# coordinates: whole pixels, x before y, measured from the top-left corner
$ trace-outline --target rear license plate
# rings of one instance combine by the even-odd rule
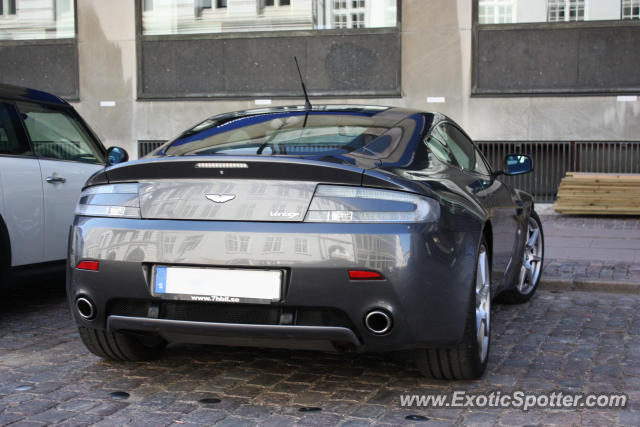
[[[282,293],[283,272],[279,270],[267,270],[245,269],[154,266],[152,295],[162,298],[206,302],[247,303],[258,303],[265,304],[280,301]]]

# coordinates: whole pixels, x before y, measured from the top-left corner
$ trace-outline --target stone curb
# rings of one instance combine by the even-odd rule
[[[550,277],[546,278],[542,277],[538,288],[545,290],[560,291],[575,291],[598,292],[623,293],[640,294],[640,283],[626,280],[616,280],[593,278],[578,278]]]

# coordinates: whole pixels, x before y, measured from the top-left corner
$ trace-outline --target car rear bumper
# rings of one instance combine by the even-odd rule
[[[68,276],[68,298],[76,322],[81,326],[114,331],[143,331],[160,335],[169,341],[218,344],[369,351],[385,351],[424,347],[453,345],[461,339],[468,309],[479,232],[441,230],[437,224],[329,224],[221,222],[119,219],[77,217],[71,230]],[[283,298],[271,304],[206,303],[166,300],[153,295],[151,279],[154,265],[279,269],[286,271]],[[391,331],[375,335],[365,327],[364,317],[373,310],[382,310],[393,318]],[[89,320],[82,318],[74,307],[79,296],[88,297],[95,304],[95,316]],[[384,276],[384,280],[349,281],[348,270],[375,270]],[[79,270],[74,268],[81,259],[100,261],[100,271]]]
[[[265,346],[277,346],[299,348],[335,350],[335,345],[330,343],[338,343],[351,346],[356,350],[362,348],[362,343],[350,328],[341,327],[274,325],[197,322],[112,315],[107,318],[107,330],[111,332],[124,331],[141,331],[156,334],[168,341],[185,341],[193,343],[212,343],[243,346],[256,346],[260,343]]]

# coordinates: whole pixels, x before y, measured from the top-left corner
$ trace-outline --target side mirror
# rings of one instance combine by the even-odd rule
[[[505,157],[505,169],[503,173],[508,176],[518,175],[528,173],[533,170],[533,165],[531,157],[527,155],[519,154],[510,154]]]
[[[107,149],[106,156],[107,160],[106,162],[108,166],[121,163],[128,161],[129,157],[127,151],[120,147],[115,146]]]

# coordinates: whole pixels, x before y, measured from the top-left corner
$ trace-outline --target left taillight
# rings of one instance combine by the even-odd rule
[[[108,217],[133,218],[140,218],[139,192],[138,183],[126,183],[120,184],[99,185],[86,188],[82,193],[75,211],[77,215],[87,216]]]

